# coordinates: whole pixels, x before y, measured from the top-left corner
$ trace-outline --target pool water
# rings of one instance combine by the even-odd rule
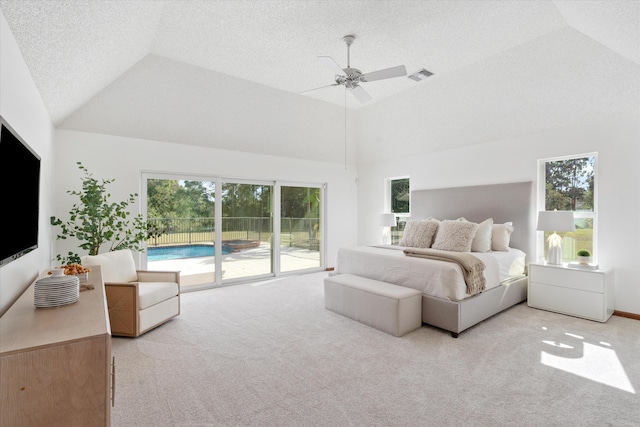
[[[181,245],[179,246],[174,246],[152,247],[147,248],[147,261],[157,261],[173,259],[190,258],[199,257],[214,256],[214,245]],[[233,252],[233,248],[225,245],[222,245],[222,255],[226,255]]]

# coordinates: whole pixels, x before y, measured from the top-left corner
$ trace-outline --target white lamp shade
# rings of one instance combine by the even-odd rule
[[[542,231],[569,232],[575,231],[575,225],[573,211],[539,211],[538,217],[537,230]]]
[[[380,215],[380,225],[384,226],[385,227],[391,227],[396,226],[396,218],[394,214],[392,213],[384,213]]]

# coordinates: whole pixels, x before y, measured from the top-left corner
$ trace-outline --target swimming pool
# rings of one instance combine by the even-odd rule
[[[147,248],[147,261],[156,261],[174,259],[199,257],[214,256],[214,245],[193,244],[191,245],[151,247]],[[226,245],[222,245],[222,255],[226,255],[232,253],[235,249]]]

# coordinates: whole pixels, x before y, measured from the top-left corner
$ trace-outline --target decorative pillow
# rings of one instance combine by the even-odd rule
[[[473,239],[478,228],[478,224],[466,221],[452,220],[445,220],[441,222],[435,241],[431,247],[435,249],[459,252],[470,252]]]
[[[421,221],[411,220],[406,223],[402,238],[399,244],[401,246],[425,248],[429,248],[431,245],[438,228],[438,222],[431,220],[423,220]]]
[[[492,234],[491,249],[494,251],[508,251],[510,244],[510,237],[514,229],[512,222],[506,222],[503,224],[493,224],[492,229]]]
[[[417,223],[420,221],[414,220],[408,220],[405,224],[402,237],[399,243],[400,246],[410,246],[410,243],[412,243],[417,227]]]
[[[487,252],[491,251],[492,245],[492,240],[493,220],[494,219],[490,218],[478,224],[478,228],[472,242],[471,251],[474,252]]]
[[[108,252],[93,256],[86,255],[81,257],[81,264],[86,267],[98,265],[101,266],[101,270],[104,282],[115,283],[125,283],[137,281],[137,272],[131,250],[126,249]]]

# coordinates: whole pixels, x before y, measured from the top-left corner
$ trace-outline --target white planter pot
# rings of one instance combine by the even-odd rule
[[[587,265],[590,263],[591,259],[591,257],[587,256],[578,256],[578,262],[581,264]]]

